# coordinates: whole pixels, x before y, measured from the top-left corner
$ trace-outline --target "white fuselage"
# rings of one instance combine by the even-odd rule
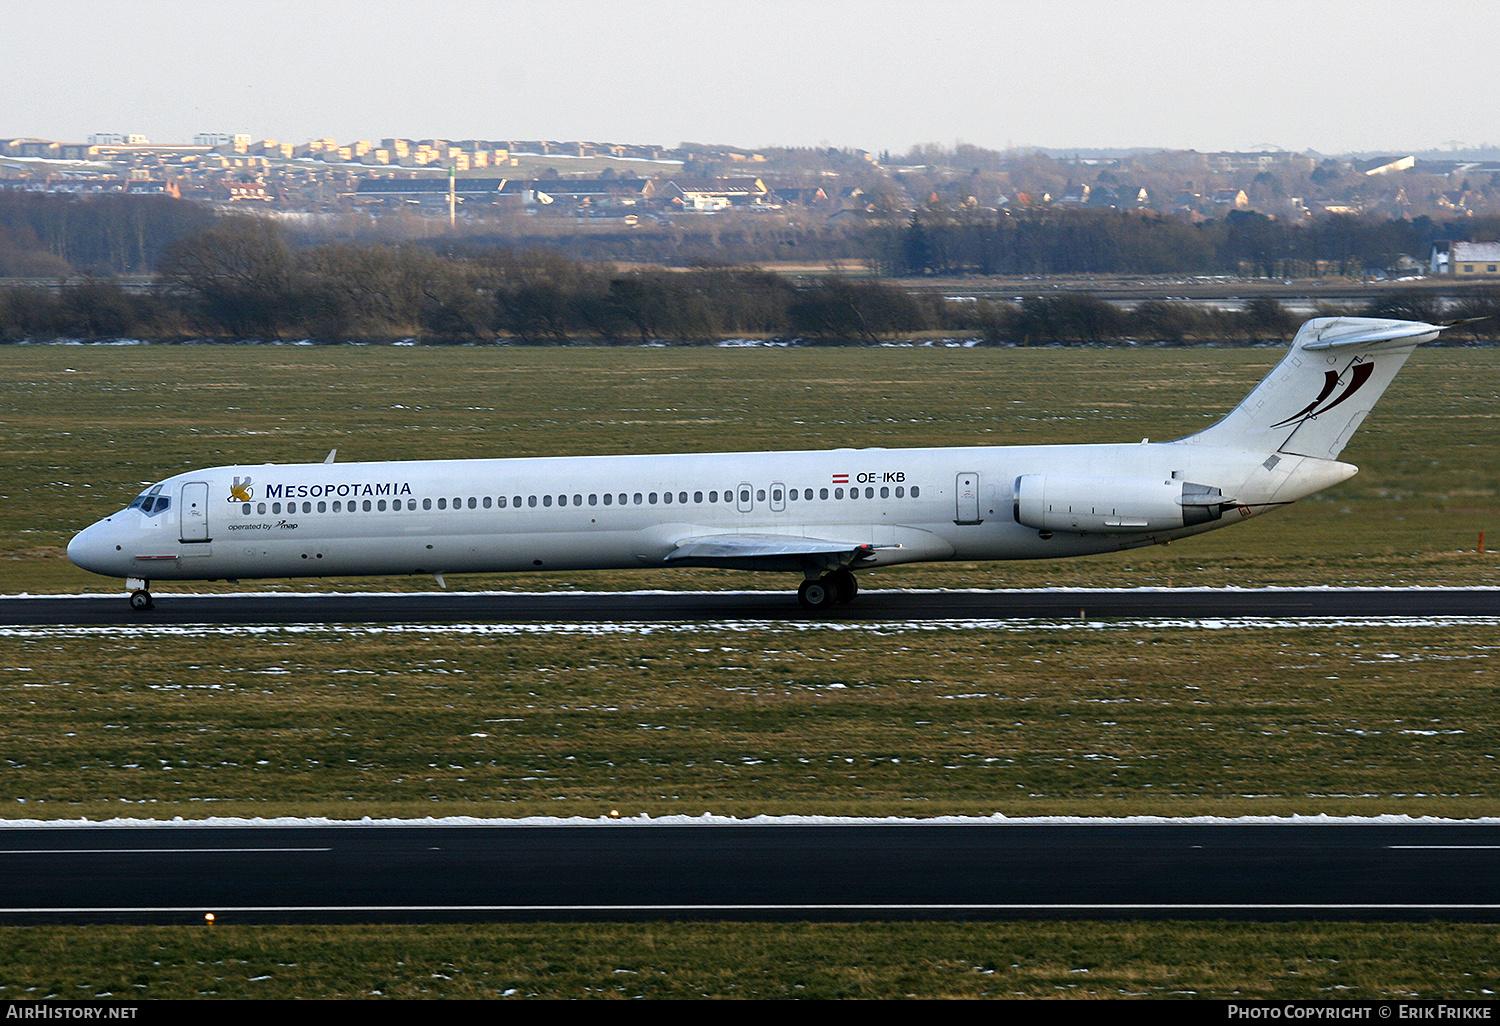
[[[702,538],[757,537],[827,539],[872,547],[859,566],[948,559],[985,560],[1073,556],[1157,543],[1226,525],[1349,476],[1349,465],[1295,457],[1272,472],[1261,467],[1262,456],[1179,443],[1112,445],[885,449],[213,467],[169,478],[151,491],[169,500],[155,513],[137,504],[82,531],[69,547],[69,558],[84,568],[109,576],[159,580],[637,568],[666,566],[683,543]],[[1018,523],[1013,512],[1018,477],[1061,473],[1084,478],[1153,478],[1204,481],[1232,496],[1237,509],[1208,524],[1157,531],[1090,532],[1042,531]],[[736,564],[747,568],[797,569],[768,556],[762,563],[747,555]]]

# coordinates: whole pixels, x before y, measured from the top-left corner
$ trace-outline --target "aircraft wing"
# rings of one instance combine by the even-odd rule
[[[756,570],[785,571],[855,567],[872,558],[877,549],[900,546],[883,546],[851,541],[768,534],[719,534],[697,536],[681,539],[663,561],[669,564]]]

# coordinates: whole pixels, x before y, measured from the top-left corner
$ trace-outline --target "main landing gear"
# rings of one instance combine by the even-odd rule
[[[845,568],[824,575],[819,578],[805,580],[798,589],[798,599],[803,608],[812,611],[827,611],[836,605],[851,601],[857,593],[858,585],[854,574]]]

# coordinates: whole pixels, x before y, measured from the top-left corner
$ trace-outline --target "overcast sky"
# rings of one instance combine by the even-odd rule
[[[1500,4],[1322,0],[1172,0],[982,0],[736,0],[235,0],[77,0],[62,4],[0,0],[0,135],[79,141],[96,132],[140,133],[158,143],[187,142],[199,131],[229,132],[293,142],[414,137],[587,140],[649,143],[714,142],[748,147],[825,145],[901,152],[914,144],[967,142],[986,147],[1148,147],[1235,150],[1267,146],[1332,153],[1500,144],[1500,97],[1490,65],[1500,34]]]

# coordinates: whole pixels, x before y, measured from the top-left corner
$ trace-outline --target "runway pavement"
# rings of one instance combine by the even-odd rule
[[[1161,589],[969,591],[864,591],[852,602],[822,614],[806,613],[789,592],[460,593],[179,595],[158,593],[153,611],[132,612],[124,596],[48,596],[0,598],[0,625],[87,625],[528,622],[670,622],[756,619],[861,621],[1055,618],[1411,617],[1500,616],[1500,588],[1424,589]]]
[[[1231,823],[1053,825],[1016,823],[712,824],[623,821],[545,825],[31,827],[0,829],[0,922],[201,922],[209,912],[220,922],[387,922],[680,919],[701,920],[859,920],[1067,918],[1421,920],[1500,921],[1500,826],[1467,824],[1249,825]]]

